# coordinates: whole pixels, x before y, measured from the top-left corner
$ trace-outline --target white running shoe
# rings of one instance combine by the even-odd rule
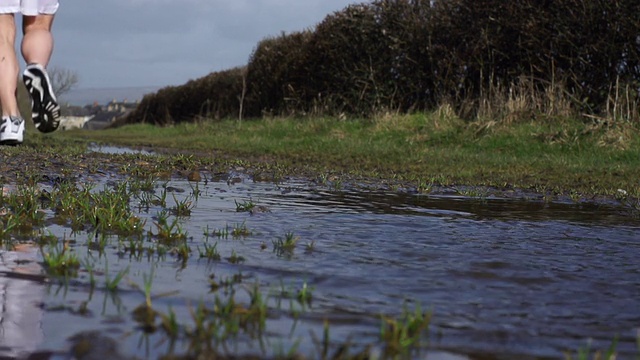
[[[35,125],[38,130],[45,133],[51,132],[56,130],[60,123],[60,108],[52,88],[50,79],[45,69],[40,64],[29,64],[23,73],[23,81],[27,89],[31,96],[32,102],[32,117]]]
[[[25,122],[23,118],[18,116],[3,116],[0,125],[0,145],[17,145],[23,142],[25,127]]]

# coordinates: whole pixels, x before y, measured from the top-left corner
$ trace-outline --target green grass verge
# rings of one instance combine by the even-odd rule
[[[443,185],[491,186],[499,188],[512,187],[589,195],[614,195],[619,188],[635,196],[639,193],[640,167],[640,145],[637,128],[629,124],[593,126],[578,120],[533,121],[506,124],[487,122],[467,123],[439,112],[426,114],[385,116],[372,120],[341,120],[330,118],[301,119],[281,118],[238,122],[233,120],[193,123],[161,128],[142,124],[100,131],[74,131],[56,133],[56,138],[79,139],[112,144],[161,147],[206,152],[252,160],[269,161],[291,166],[310,165],[322,171],[398,180],[417,181],[436,179]]]

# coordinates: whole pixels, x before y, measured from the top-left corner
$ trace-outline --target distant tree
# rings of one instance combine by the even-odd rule
[[[53,90],[57,97],[68,92],[79,83],[79,78],[78,74],[74,71],[69,69],[58,67],[53,67],[48,70],[49,76],[51,80]]]

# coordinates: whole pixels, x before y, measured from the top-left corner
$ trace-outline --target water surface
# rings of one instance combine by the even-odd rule
[[[159,334],[146,336],[137,329],[130,313],[144,301],[144,295],[130,284],[142,284],[142,278],[154,269],[153,293],[176,292],[154,300],[154,307],[163,310],[171,307],[185,322],[197,302],[212,303],[214,296],[208,285],[212,275],[221,280],[242,273],[244,288],[257,284],[266,292],[276,293],[285,288],[298,289],[306,283],[313,291],[313,302],[296,321],[270,304],[274,315],[267,322],[269,348],[289,349],[299,341],[299,351],[305,354],[318,354],[309,334],[321,335],[325,318],[330,321],[332,339],[336,344],[350,339],[354,346],[377,342],[381,314],[399,316],[403,306],[421,305],[434,313],[429,338],[430,348],[476,357],[507,358],[562,358],[563,351],[580,349],[590,340],[593,348],[607,348],[616,335],[621,359],[634,354],[640,318],[640,267],[639,222],[622,209],[603,205],[546,203],[499,199],[476,200],[459,197],[364,191],[336,191],[293,178],[278,184],[253,181],[241,173],[216,177],[197,184],[179,180],[156,183],[156,194],[170,188],[169,203],[192,199],[195,205],[190,216],[179,220],[188,235],[192,254],[185,262],[175,257],[135,257],[123,250],[124,243],[115,239],[102,256],[91,247],[91,234],[70,232],[68,228],[51,224],[48,229],[55,235],[73,239],[73,248],[83,258],[89,259],[104,273],[113,274],[129,267],[128,275],[116,295],[99,288],[91,291],[87,272],[65,283],[30,280],[33,289],[42,289],[42,339],[36,348],[64,358],[73,335],[90,330],[115,341],[121,354],[154,358],[169,351]],[[289,233],[301,238],[291,255],[273,252],[273,241]],[[221,238],[209,235],[215,230],[241,225],[250,230],[250,236]],[[274,355],[273,350],[264,350],[248,338],[230,352]],[[197,249],[216,242],[223,259],[217,262],[199,258]],[[139,201],[131,204],[146,220],[151,231],[160,208],[139,208]],[[259,205],[257,212],[237,212],[238,204],[251,202]],[[234,251],[246,261],[235,265],[226,260]],[[246,293],[238,290],[238,299],[247,301]]]

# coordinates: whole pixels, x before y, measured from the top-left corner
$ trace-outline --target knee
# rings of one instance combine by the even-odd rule
[[[9,22],[4,19],[0,19],[0,45],[8,45],[12,46],[15,42],[16,31],[13,22]]]
[[[5,47],[11,47],[11,48],[15,47],[15,36],[13,36],[10,34],[1,33],[0,36],[0,46]]]

